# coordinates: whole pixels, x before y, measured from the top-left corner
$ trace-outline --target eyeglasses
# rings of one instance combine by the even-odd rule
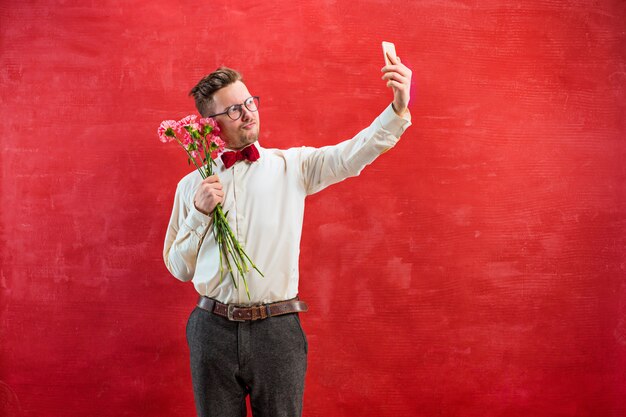
[[[241,104],[237,104],[230,106],[223,112],[214,114],[207,117],[214,117],[220,115],[226,114],[230,119],[234,120],[238,120],[242,116],[243,110],[242,106],[245,106],[247,110],[251,112],[255,112],[258,110],[260,99],[258,96],[252,96],[247,99]]]

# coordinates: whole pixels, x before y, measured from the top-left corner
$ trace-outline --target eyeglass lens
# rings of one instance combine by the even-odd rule
[[[240,104],[238,105],[234,105],[228,108],[227,114],[231,119],[235,120],[239,119],[242,115],[242,105]],[[249,111],[254,112],[258,110],[259,102],[259,97],[249,97],[243,104]]]

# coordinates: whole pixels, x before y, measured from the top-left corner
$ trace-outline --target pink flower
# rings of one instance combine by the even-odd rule
[[[193,142],[193,140],[189,132],[185,129],[180,126],[178,126],[176,132],[178,137],[183,145],[188,145]]]
[[[210,138],[209,145],[209,149],[212,153],[215,152],[218,154],[222,153],[225,147],[225,143],[220,137],[216,135],[212,135]],[[216,159],[214,158],[212,157],[212,159]]]
[[[205,135],[210,133],[214,135],[216,135],[220,133],[220,131],[219,127],[217,123],[214,119],[210,118],[201,118],[198,122],[201,126],[201,133],[205,134]]]
[[[198,131],[200,131],[200,125],[198,122],[198,117],[195,115],[189,115],[185,117],[178,121],[178,125],[181,129],[188,130],[184,128],[187,126]]]
[[[188,115],[177,122],[182,126],[189,125],[190,125],[194,123],[197,123],[197,116],[195,115]]]
[[[160,140],[165,143],[172,141],[176,136],[176,132],[178,128],[177,122],[173,120],[164,120],[160,125],[157,130],[158,135]]]

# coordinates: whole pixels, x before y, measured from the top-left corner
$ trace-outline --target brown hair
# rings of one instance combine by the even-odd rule
[[[214,102],[213,96],[218,90],[238,81],[244,81],[240,73],[230,68],[222,66],[200,80],[196,86],[192,88],[189,95],[193,97],[199,113],[204,117],[206,117],[212,113],[212,106]]]

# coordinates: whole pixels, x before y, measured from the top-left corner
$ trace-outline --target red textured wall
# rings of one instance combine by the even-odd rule
[[[413,123],[397,147],[356,177],[308,199],[301,256],[301,294],[312,310],[301,318],[311,344],[303,415],[313,416],[557,416],[624,417],[626,413],[626,5],[623,1],[364,1],[191,2],[67,1],[0,2],[1,160],[0,209],[0,416],[190,416],[194,413],[184,325],[196,299],[194,289],[168,275],[160,255],[176,183],[189,169],[180,150],[157,142],[158,122],[194,111],[186,92],[204,75],[222,63],[242,70],[252,93],[262,96],[262,141],[267,146],[328,145],[349,137],[368,124],[392,99],[380,78],[382,40],[395,41],[400,57],[414,72]]]

